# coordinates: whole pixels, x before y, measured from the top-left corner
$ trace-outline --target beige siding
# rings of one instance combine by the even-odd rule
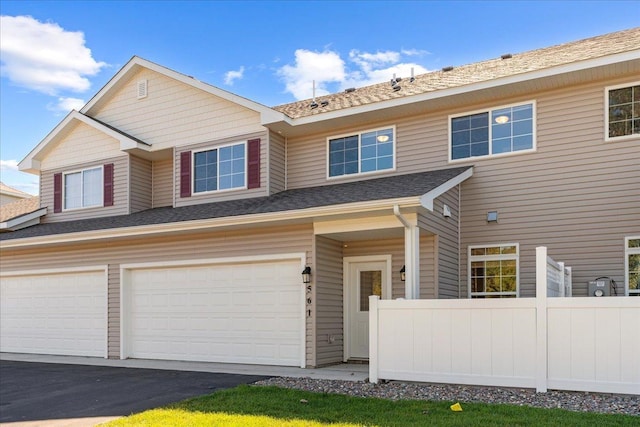
[[[75,125],[65,135],[60,137],[61,141],[52,148],[41,161],[41,166],[42,170],[48,170],[73,167],[91,162],[99,161],[103,159],[117,157],[123,154],[120,150],[120,145],[119,141],[84,123],[75,121]]]
[[[260,124],[260,117],[258,113],[193,87],[147,69],[142,69],[127,81],[93,113],[94,117],[144,141],[153,145],[155,150],[174,146],[189,145],[212,140],[261,131],[265,129]],[[143,79],[147,79],[148,97],[137,100],[137,82]]]
[[[173,206],[173,188],[174,178],[173,167],[174,163],[172,159],[154,161],[152,164],[152,181],[153,185],[152,194],[152,206],[155,207]]]
[[[152,165],[151,161],[139,158],[134,156],[130,156],[130,178],[129,182],[130,188],[130,213],[133,213],[152,208]]]
[[[40,181],[41,206],[48,208],[47,215],[42,218],[42,222],[53,222],[66,221],[109,216],[125,214],[129,213],[129,187],[128,183],[129,167],[128,155],[124,155],[119,157],[106,159],[99,161],[90,162],[81,165],[77,165],[71,169],[58,169],[42,171]],[[114,205],[109,207],[100,207],[88,208],[65,211],[58,213],[53,213],[54,201],[54,174],[56,173],[93,167],[111,163],[114,163]]]
[[[269,138],[269,194],[274,194],[278,192],[286,190],[286,143],[283,136],[278,134],[270,133]]]
[[[221,201],[263,196],[267,196],[267,150],[268,142],[266,133],[259,133],[203,143],[177,149],[175,155],[174,164],[176,200],[175,207]],[[191,197],[184,198],[180,197],[180,156],[182,152],[213,148],[226,144],[244,142],[256,138],[261,138],[260,153],[261,158],[260,167],[260,181],[261,187],[254,189],[242,189],[216,192],[212,192],[205,194],[192,194]]]
[[[297,226],[293,227],[276,227],[256,229],[248,231],[204,232],[181,236],[140,238],[110,242],[107,246],[104,242],[88,244],[77,243],[50,248],[11,251],[11,253],[2,252],[2,266],[3,272],[92,265],[109,264],[109,324],[110,328],[109,355],[119,355],[119,340],[113,329],[117,325],[114,311],[119,305],[119,289],[113,288],[119,281],[113,269],[122,264],[233,257],[290,253],[307,253],[307,264],[314,270],[312,255],[312,246],[313,232],[311,226]],[[311,353],[308,357],[308,362],[316,358]],[[308,328],[307,337],[312,333]]]
[[[108,328],[107,332],[108,336],[108,357],[117,359],[120,358],[120,270],[118,264],[108,264]]]
[[[315,284],[315,338],[316,356],[315,365],[319,366],[342,362],[344,357],[343,336],[343,268],[342,243],[322,236],[315,236],[316,277]]]

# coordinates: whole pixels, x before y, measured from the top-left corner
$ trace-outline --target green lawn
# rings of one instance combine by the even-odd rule
[[[274,387],[240,386],[235,388],[180,402],[164,408],[151,410],[114,421],[106,425],[110,427],[135,426],[233,426],[251,427],[280,426],[293,427],[340,426],[344,427],[367,426],[417,426],[422,425],[455,426],[470,425],[489,426],[640,426],[640,417],[620,415],[608,415],[572,412],[558,409],[542,409],[507,405],[471,404],[462,402],[463,412],[452,412],[449,407],[453,402],[397,401],[305,392]]]

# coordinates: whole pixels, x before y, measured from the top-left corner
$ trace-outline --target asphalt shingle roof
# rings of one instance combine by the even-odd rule
[[[471,166],[454,168],[352,182],[284,191],[270,196],[217,202],[176,208],[168,207],[151,209],[133,214],[71,221],[39,224],[9,233],[0,233],[0,240],[7,240],[70,233],[180,222],[186,221],[280,212],[360,202],[419,196],[432,190],[468,170]]]
[[[305,100],[273,107],[277,111],[281,112],[294,119],[400,98],[442,90],[550,68],[558,66],[640,49],[640,27],[635,28],[572,42],[512,55],[506,59],[500,58],[454,67],[449,71],[436,71],[414,76],[415,80],[411,83],[408,76],[402,76],[401,89],[395,92],[389,82],[359,88],[350,92],[343,92],[324,96],[316,97],[317,108],[310,108],[311,100]],[[322,106],[323,102],[327,102],[326,106]]]

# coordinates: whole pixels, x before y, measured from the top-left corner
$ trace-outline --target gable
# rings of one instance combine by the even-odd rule
[[[226,99],[217,96],[151,69],[139,67],[137,71],[128,75],[88,111],[91,116],[147,143],[152,145],[154,151],[178,145],[186,145],[241,134],[246,134],[264,130],[260,123],[260,113]],[[146,96],[138,98],[139,82],[146,82]]]
[[[79,121],[74,121],[58,141],[50,146],[46,155],[41,159],[40,163],[42,170],[49,170],[62,168],[119,156],[123,154],[120,148],[120,142],[116,139],[91,126]]]

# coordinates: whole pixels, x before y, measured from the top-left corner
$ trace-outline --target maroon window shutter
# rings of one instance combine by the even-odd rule
[[[247,175],[248,187],[249,189],[256,188],[260,188],[260,144],[261,140],[259,139],[253,139],[248,141],[248,146],[247,153],[248,151],[247,166]]]
[[[191,195],[191,150],[186,152],[182,152],[180,156],[180,197],[190,197]]]
[[[114,202],[114,164],[113,163],[104,165],[103,196],[103,206],[113,206]]]
[[[54,213],[60,213],[62,210],[62,173],[55,173],[54,176]]]

